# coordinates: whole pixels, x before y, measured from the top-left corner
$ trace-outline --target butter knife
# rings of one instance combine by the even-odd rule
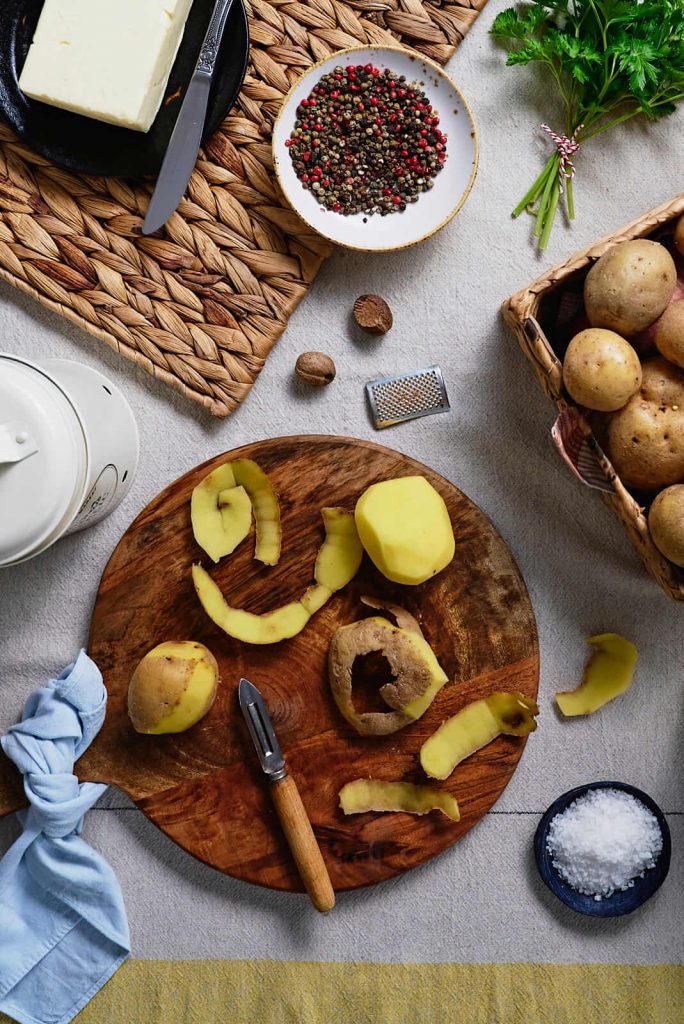
[[[142,231],[144,235],[149,235],[163,226],[178,206],[185,192],[197,159],[204,129],[211,85],[226,24],[234,0],[217,0],[192,78],[189,85],[176,122],[147,212]]]
[[[289,774],[263,698],[259,690],[246,679],[241,679],[238,693],[240,706],[259,758],[262,769],[269,780],[273,803],[300,875],[315,908],[323,913],[329,912],[335,906],[335,896],[326,866],[295,782]]]

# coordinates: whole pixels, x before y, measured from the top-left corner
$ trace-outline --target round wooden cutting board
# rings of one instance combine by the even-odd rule
[[[260,442],[216,458],[186,474],[155,498],[130,526],[114,552],[101,581],[92,621],[89,652],[102,671],[109,693],[108,713],[102,732],[78,764],[80,778],[110,782],[124,789],[155,824],[191,854],[231,876],[274,888],[300,891],[302,886],[277,820],[236,700],[241,675],[262,689],[291,773],[295,777],[337,891],[375,883],[420,864],[458,840],[492,806],[513,774],[525,741],[502,737],[460,765],[443,785],[458,798],[462,817],[458,824],[441,815],[367,814],[344,817],[338,807],[338,790],[356,776],[424,782],[418,759],[419,747],[438,725],[470,701],[498,690],[515,689],[536,697],[539,665],[535,619],[522,578],[507,547],[481,511],[452,484],[406,456],[371,443],[345,438],[310,436]],[[313,580],[313,564],[324,535],[319,510],[329,504],[352,510],[363,489],[379,479],[424,474],[447,501],[456,537],[456,555],[449,568],[419,588],[388,584],[366,557],[357,578],[318,612],[299,636],[276,645],[253,647],[227,637],[207,618],[195,594],[189,572],[193,561],[203,561],[233,605],[264,612],[300,595]],[[329,691],[326,668],[329,640],[337,627],[369,614],[359,598],[367,593],[403,605],[419,617],[426,636],[451,679],[419,722],[385,739],[360,738],[340,716]],[[253,560],[253,535],[214,569],[192,537],[189,500],[194,486],[214,467],[237,455],[254,459],[269,475],[281,499],[284,550],[279,565],[270,569]],[[127,685],[137,661],[153,646],[168,639],[200,640],[214,652],[221,670],[220,694],[208,715],[187,733],[159,737],[138,735],[131,726],[126,711]]]

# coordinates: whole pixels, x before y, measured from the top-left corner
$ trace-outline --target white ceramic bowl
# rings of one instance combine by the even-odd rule
[[[275,169],[281,187],[289,203],[309,226],[332,242],[349,248],[367,251],[385,251],[406,248],[432,235],[452,219],[464,203],[473,185],[478,163],[478,137],[473,115],[464,97],[450,78],[437,64],[413,51],[384,47],[357,47],[339,51],[311,67],[292,87],[285,98],[273,131],[273,149]],[[368,64],[405,75],[408,82],[416,82],[424,89],[440,119],[440,128],[447,136],[447,159],[440,173],[435,176],[433,189],[422,194],[402,212],[385,215],[359,213],[346,216],[324,209],[298,179],[285,143],[293,130],[297,109],[323,75],[337,66]]]

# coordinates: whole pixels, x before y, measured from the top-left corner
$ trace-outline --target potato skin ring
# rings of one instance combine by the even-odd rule
[[[410,724],[425,711],[431,700],[417,713],[407,713],[406,709],[413,705],[432,690],[434,695],[447,679],[426,641],[414,632],[399,628],[380,616],[374,616],[340,628],[333,636],[329,652],[329,672],[331,689],[338,708],[347,721],[363,736],[386,736]],[[353,703],[352,671],[356,658],[371,653],[382,653],[390,666],[395,681],[383,685],[378,692],[392,711],[357,713]]]

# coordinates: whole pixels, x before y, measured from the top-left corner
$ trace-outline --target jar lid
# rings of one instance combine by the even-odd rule
[[[86,441],[79,417],[67,395],[50,375],[34,364],[15,356],[0,353],[0,566],[12,564],[46,547],[64,531],[78,509],[85,487],[88,459]]]

